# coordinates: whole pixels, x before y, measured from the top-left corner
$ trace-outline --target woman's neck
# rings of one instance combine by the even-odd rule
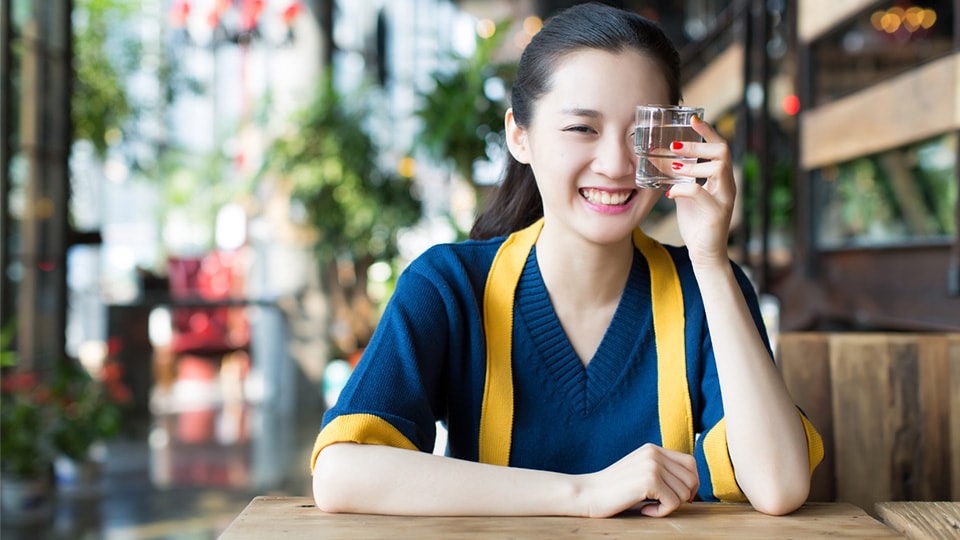
[[[596,244],[574,235],[566,235],[545,226],[537,242],[537,261],[548,292],[556,307],[565,306],[576,309],[587,309],[618,302],[628,278],[633,260],[633,249],[632,238],[628,237],[615,244]]]

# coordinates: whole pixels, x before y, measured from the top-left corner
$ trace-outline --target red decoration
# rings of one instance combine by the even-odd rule
[[[293,1],[282,11],[282,19],[285,25],[288,27],[292,26],[294,21],[302,11],[303,7],[302,3],[299,1]]]
[[[792,94],[787,96],[783,99],[781,104],[783,109],[785,113],[792,116],[797,114],[800,109],[800,101],[798,96]]]
[[[188,16],[189,16],[191,8],[189,0],[174,0],[173,4],[171,7],[169,20],[172,27],[179,29],[185,28]]]

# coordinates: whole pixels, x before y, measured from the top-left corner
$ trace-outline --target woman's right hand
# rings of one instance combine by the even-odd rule
[[[653,444],[646,444],[599,472],[582,475],[581,493],[586,503],[589,517],[609,517],[631,508],[642,506],[641,514],[653,517],[663,517],[674,511],[684,502],[693,501],[699,487],[699,482],[695,459],[691,455],[663,448]]]

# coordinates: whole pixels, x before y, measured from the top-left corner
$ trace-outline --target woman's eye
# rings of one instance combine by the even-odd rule
[[[594,133],[594,130],[588,126],[581,125],[569,126],[565,131],[577,132],[582,133]]]

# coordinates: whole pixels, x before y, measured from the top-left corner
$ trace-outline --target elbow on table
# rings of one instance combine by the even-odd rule
[[[350,497],[347,489],[349,478],[340,456],[346,449],[340,444],[335,444],[324,449],[318,456],[314,466],[312,482],[313,496],[317,508],[325,512],[334,513],[351,512]]]
[[[749,497],[751,505],[758,511],[773,516],[780,516],[790,514],[804,504],[809,494],[810,485],[808,480],[804,482],[787,484],[773,485],[763,493]]]

